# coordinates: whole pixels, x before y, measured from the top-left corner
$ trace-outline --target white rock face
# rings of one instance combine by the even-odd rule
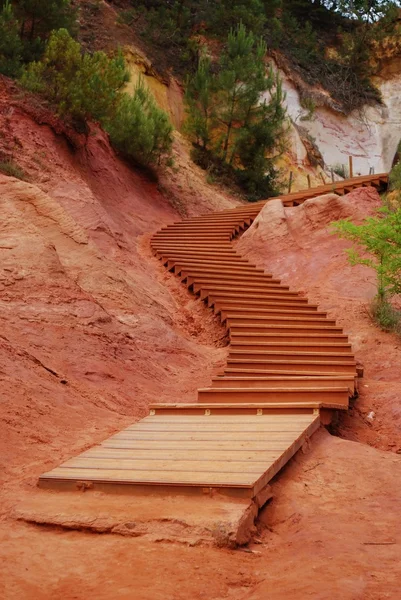
[[[348,156],[353,155],[354,174],[368,174],[371,167],[378,173],[390,170],[398,144],[401,139],[401,73],[393,75],[391,79],[381,81],[377,84],[381,91],[384,104],[373,107],[366,107],[362,118],[357,110],[347,117],[324,107],[317,108],[312,121],[299,121],[300,116],[306,112],[301,107],[299,94],[292,82],[281,72],[283,87],[287,95],[286,102],[289,115],[293,121],[297,120],[313,137],[328,167],[338,164],[348,165]],[[294,143],[292,151],[300,164],[305,158],[305,150],[300,148],[298,143]]]

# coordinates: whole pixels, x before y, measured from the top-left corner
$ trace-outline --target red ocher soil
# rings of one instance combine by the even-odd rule
[[[114,156],[102,135],[90,136],[88,149],[73,153],[61,134],[48,125],[39,125],[27,112],[12,103],[3,87],[0,96],[0,126],[9,145],[19,140],[14,152],[35,186],[2,176],[0,194],[0,423],[1,478],[0,515],[0,599],[19,600],[82,599],[92,597],[102,600],[266,599],[370,600],[399,599],[400,568],[400,455],[323,434],[313,440],[309,454],[299,453],[274,484],[274,500],[260,525],[260,542],[251,547],[255,554],[178,544],[167,535],[158,543],[139,537],[104,535],[33,526],[16,519],[15,505],[35,495],[37,478],[44,470],[96,443],[146,413],[148,403],[157,400],[195,399],[197,388],[205,385],[224,363],[226,351],[221,346],[222,331],[199,301],[194,298],[150,256],[143,237],[178,217],[153,184],[133,173]],[[304,262],[298,267],[300,286],[334,313],[338,295],[344,311],[336,316],[351,334],[353,346],[365,368],[366,396],[357,401],[363,416],[373,405],[378,416],[371,426],[361,418],[357,436],[386,449],[386,439],[399,449],[398,341],[374,329],[362,306],[372,290],[370,273],[351,271],[342,255],[343,241],[330,249],[328,231],[315,223],[316,236],[292,229],[288,252],[284,246],[269,258],[269,269],[284,280],[290,269],[292,282],[296,276],[294,264],[307,252],[297,242],[318,244],[324,258],[322,274],[310,272]],[[328,295],[324,268],[329,270],[332,293]],[[194,208],[202,196],[200,187],[194,196]],[[311,245],[307,257],[319,256]],[[288,214],[302,214],[303,209],[293,208]],[[263,244],[260,253],[273,252]],[[359,201],[361,217],[366,205]],[[328,211],[327,220],[338,217]]]

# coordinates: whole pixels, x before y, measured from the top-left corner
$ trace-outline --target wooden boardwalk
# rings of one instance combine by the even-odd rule
[[[251,264],[234,250],[231,240],[250,225],[266,201],[181,221],[164,228],[153,236],[151,243],[154,254],[218,315],[229,333],[230,345],[226,369],[212,380],[210,387],[198,390],[198,402],[191,404],[156,404],[151,407],[149,416],[40,477],[39,486],[62,489],[89,487],[130,492],[204,493],[212,489],[234,496],[256,498],[263,494],[269,481],[323,422],[328,423],[334,410],[347,410],[349,399],[355,394],[357,372],[355,359],[346,335],[326,313],[274,277]],[[300,204],[308,198],[333,191],[339,194],[364,185],[386,186],[387,174],[357,178],[281,197],[286,206]]]

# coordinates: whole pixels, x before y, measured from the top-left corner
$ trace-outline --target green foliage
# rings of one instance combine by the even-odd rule
[[[210,139],[210,130],[215,126],[215,112],[213,102],[214,83],[211,72],[211,61],[207,58],[202,58],[199,63],[198,69],[192,78],[188,78],[186,88],[185,99],[188,115],[184,128],[196,144],[205,149],[208,147]]]
[[[380,210],[377,216],[368,218],[360,225],[353,224],[348,220],[339,221],[333,224],[334,230],[342,237],[354,242],[354,246],[347,250],[351,264],[360,264],[368,266],[374,269],[377,275],[378,288],[376,314],[377,322],[382,322],[392,314],[387,304],[389,297],[401,293],[401,202],[385,204]],[[401,192],[401,163],[398,163],[393,169],[390,175],[391,188],[397,192]]]
[[[298,70],[307,83],[325,88],[341,110],[348,113],[363,106],[381,101],[378,89],[371,83],[370,76],[375,67],[374,52],[378,41],[392,32],[397,38],[397,16],[394,2],[383,0],[221,0],[217,2],[205,0],[131,0],[133,11],[122,10],[122,18],[131,24],[135,22],[135,27],[151,45],[148,50],[160,66],[167,69],[172,66],[180,74],[192,73],[197,69],[203,36],[224,40],[230,30],[241,21],[250,33],[262,37],[266,41],[269,52],[278,51],[285,56],[292,69]],[[371,24],[380,17],[380,27]]]
[[[7,0],[0,12],[0,73],[10,77],[18,77],[20,73],[23,48],[19,35],[19,26],[14,14],[12,7],[9,0]]]
[[[119,54],[113,58],[108,58],[104,52],[96,52],[92,55],[82,53],[80,44],[72,39],[67,30],[61,29],[52,33],[46,46],[44,55],[41,61],[31,63],[26,69],[22,77],[22,84],[31,91],[41,93],[52,103],[56,106],[60,115],[68,114],[78,121],[84,121],[90,117],[101,122],[109,118],[114,114],[123,86],[128,80],[128,75],[123,57]]]
[[[125,154],[133,158],[138,164],[159,164],[163,162],[170,162],[171,157],[172,137],[173,128],[166,113],[157,106],[155,101],[149,90],[144,86],[143,82],[139,80],[132,97],[124,94],[119,102],[116,113],[106,124],[106,128],[109,133],[112,143]]]
[[[166,113],[158,108],[151,94],[144,86],[142,82],[138,84],[132,97],[122,90],[128,79],[128,74],[123,57],[120,53],[110,59],[104,52],[84,53],[79,43],[72,38],[66,29],[61,29],[51,34],[41,61],[32,62],[25,70],[21,80],[22,84],[31,91],[41,94],[56,107],[60,116],[72,117],[76,124],[83,125],[90,119],[96,120],[106,128],[114,145],[141,164],[167,163],[170,157],[172,141],[172,126]]]
[[[389,175],[389,188],[394,194],[401,206],[401,160],[399,160],[392,169]],[[398,147],[397,152],[398,156],[401,156],[401,142]]]
[[[247,31],[244,25],[240,24],[236,29],[230,32],[225,49],[221,55],[217,69],[213,69],[209,59],[201,59],[197,72],[187,81],[186,97],[187,115],[186,130],[198,150],[193,153],[196,162],[205,168],[214,169],[215,175],[222,176],[226,179],[230,177],[245,190],[250,200],[255,200],[272,192],[276,175],[274,168],[274,153],[281,151],[285,128],[285,110],[283,106],[284,96],[280,80],[271,70],[267,72],[264,60],[266,49],[264,42]]]
[[[25,60],[39,59],[44,49],[44,45],[53,30],[61,29],[65,29],[71,33],[74,33],[76,29],[76,10],[72,7],[71,0],[48,0],[45,2],[42,0],[15,0],[15,8],[16,14],[21,26],[21,36],[25,43]]]
[[[10,159],[5,161],[0,161],[0,172],[6,175],[20,179],[25,181],[26,177],[25,173],[23,170],[16,162]]]
[[[401,208],[393,211],[384,206],[380,216],[367,218],[361,225],[356,225],[346,220],[340,221],[334,224],[334,229],[341,236],[357,244],[347,251],[351,264],[361,264],[371,267],[376,271],[378,284],[378,298],[383,299],[401,292]]]
[[[266,3],[261,0],[219,0],[221,1],[211,3],[203,2],[204,8],[204,18],[209,31],[220,36],[225,36],[241,22],[247,30],[257,35],[263,35],[266,22]],[[267,4],[275,4],[271,1]]]

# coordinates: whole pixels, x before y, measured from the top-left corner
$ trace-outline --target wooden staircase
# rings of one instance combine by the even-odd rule
[[[216,489],[230,495],[258,498],[272,478],[323,422],[328,423],[334,410],[347,410],[349,401],[356,393],[357,367],[348,339],[339,326],[314,304],[240,256],[232,246],[232,239],[249,227],[266,201],[181,221],[164,228],[154,235],[151,242],[153,252],[171,272],[175,273],[186,286],[212,309],[227,329],[230,344],[226,368],[213,379],[210,386],[199,390],[196,403],[153,404],[149,416],[88,451],[41,476],[39,483],[42,487],[69,488],[79,486],[94,486],[98,489],[129,489],[131,493],[158,492],[205,492]],[[348,180],[334,185],[335,191],[340,194],[355,187],[372,184],[378,187],[387,184],[386,174]],[[299,204],[308,198],[334,189],[331,185],[282,197],[286,205]]]

